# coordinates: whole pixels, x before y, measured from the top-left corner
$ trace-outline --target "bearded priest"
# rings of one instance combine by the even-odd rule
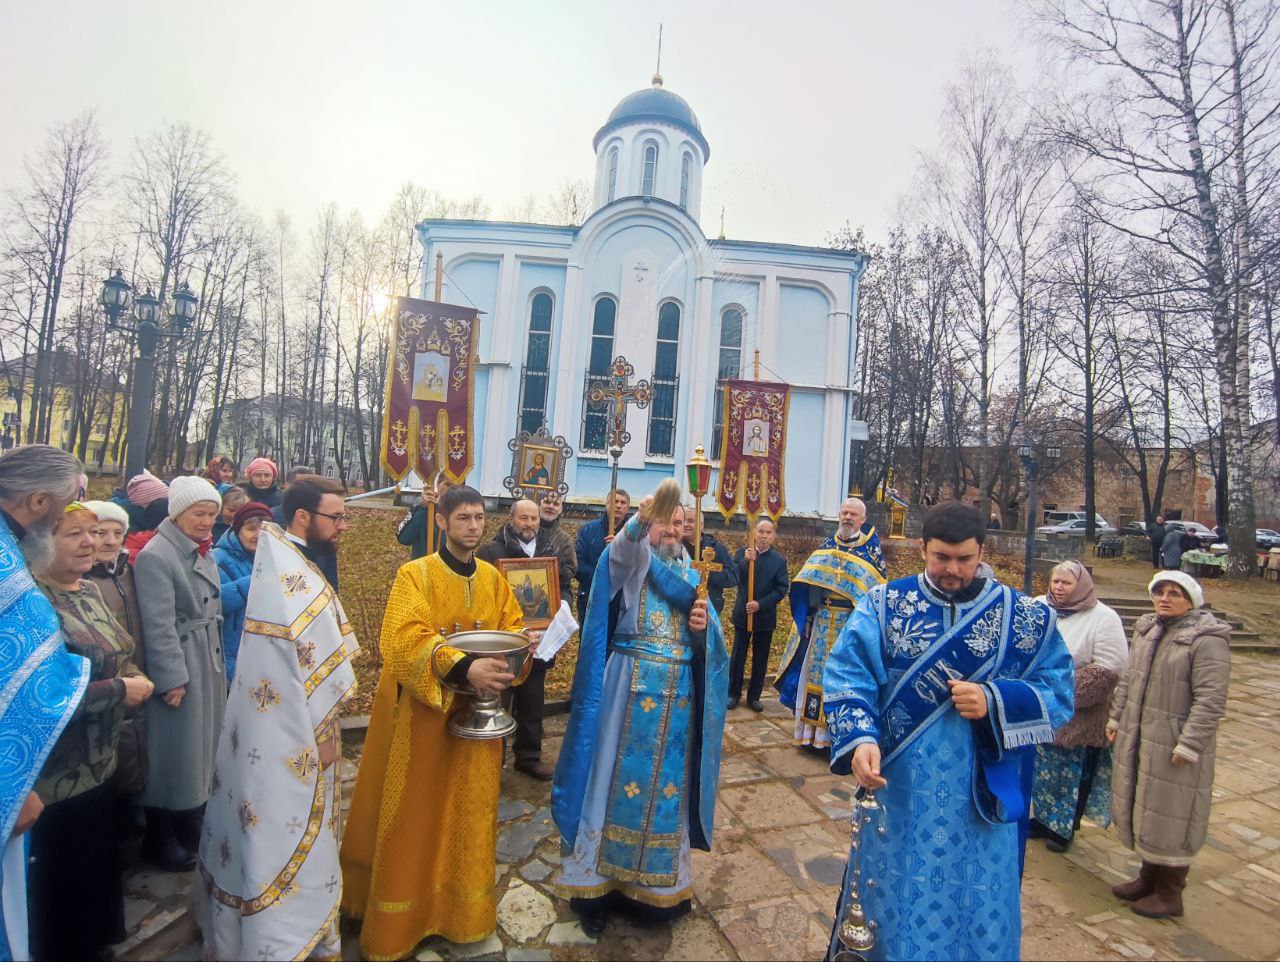
[[[198,862],[205,898],[197,900],[207,959],[339,959],[338,911],[341,894],[338,848],[340,797],[338,716],[342,703],[355,692],[356,680],[351,660],[359,648],[343,608],[319,568],[308,560],[298,543],[277,525],[263,524],[255,553],[235,678],[227,704],[204,821]]]
[[[866,505],[859,498],[848,498],[840,505],[838,530],[815,550],[792,581],[789,597],[793,626],[780,663],[776,685],[782,704],[795,714],[794,744],[825,750],[830,746],[823,701],[823,678],[827,657],[854,608],[869,589],[885,582],[886,564],[875,527],[865,531]]]
[[[441,496],[437,518],[445,534],[437,552],[402,565],[390,591],[380,639],[383,664],[342,848],[343,912],[364,920],[359,941],[365,959],[406,959],[420,940],[436,934],[458,944],[483,941],[496,928],[495,878],[497,817],[502,750],[500,739],[465,739],[447,731],[449,714],[466,703],[443,682],[496,694],[523,680],[508,672],[505,660],[469,655],[447,645],[447,634],[480,628],[520,632],[522,612],[505,578],[490,564],[474,557],[485,530],[484,498],[472,487],[457,485]]]
[[[571,713],[553,784],[552,813],[566,850],[559,883],[589,935],[600,935],[611,911],[618,908],[652,918],[676,918],[688,910],[692,889],[690,847],[710,850],[724,720],[728,659],[718,618],[699,588],[699,576],[681,546],[683,514],[678,483],[668,478],[605,549],[595,570],[573,687]],[[611,636],[607,630],[609,607],[616,597],[621,602],[617,625]]]

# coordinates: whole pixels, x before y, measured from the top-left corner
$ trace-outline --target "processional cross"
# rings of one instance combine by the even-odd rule
[[[626,415],[629,404],[641,410],[647,407],[652,397],[652,392],[649,382],[643,379],[632,384],[628,380],[635,374],[633,365],[621,354],[613,360],[610,375],[595,377],[590,380],[589,402],[594,405],[607,404],[607,443],[612,462],[611,486],[608,501],[608,535],[612,536],[615,530],[614,507],[614,495],[617,490],[619,463],[624,448],[631,440],[631,435],[626,429]]]

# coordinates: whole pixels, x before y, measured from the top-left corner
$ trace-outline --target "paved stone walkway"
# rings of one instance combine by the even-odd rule
[[[830,775],[821,757],[790,745],[791,720],[776,700],[768,700],[763,716],[741,707],[729,714],[713,853],[694,853],[695,911],[675,924],[644,928],[616,919],[598,943],[587,938],[553,885],[561,856],[548,810],[549,787],[510,770],[504,771],[498,863],[499,931],[486,943],[461,947],[433,938],[419,947],[418,959],[584,960],[589,959],[820,959],[825,948],[848,842],[849,780]],[[1280,659],[1238,654],[1233,660],[1230,710],[1219,735],[1218,768],[1209,840],[1191,872],[1185,919],[1159,922],[1138,918],[1108,893],[1110,884],[1130,874],[1137,864],[1111,833],[1088,824],[1066,856],[1048,853],[1040,842],[1030,842],[1023,892],[1024,920],[1023,956],[1027,959],[1280,959]],[[563,717],[548,720],[547,757],[555,758],[565,723]],[[359,959],[354,929],[345,931],[344,958]],[[168,958],[199,959],[198,947],[191,943]]]

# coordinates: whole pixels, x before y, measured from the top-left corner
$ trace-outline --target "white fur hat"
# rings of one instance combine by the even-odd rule
[[[1188,574],[1179,570],[1163,570],[1156,573],[1150,581],[1147,592],[1152,593],[1160,582],[1171,582],[1179,586],[1188,596],[1194,608],[1201,608],[1204,603],[1204,593],[1202,588],[1195,579]]]
[[[197,476],[179,476],[169,483],[168,508],[168,517],[173,520],[186,510],[199,502],[210,501],[221,507],[221,497],[215,487],[207,479]]]

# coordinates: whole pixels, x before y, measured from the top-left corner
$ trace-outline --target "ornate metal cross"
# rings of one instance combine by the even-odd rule
[[[696,590],[697,598],[708,598],[708,586],[711,573],[722,571],[725,566],[715,562],[715,552],[713,547],[709,545],[702,548],[700,552],[695,550],[695,555],[700,554],[702,560],[695,560],[689,565],[700,573],[700,580]]]
[[[632,438],[626,427],[627,406],[632,405],[639,409],[646,408],[652,398],[652,392],[649,382],[643,379],[633,383],[628,380],[635,374],[633,365],[623,356],[619,354],[612,363],[610,375],[593,378],[590,383],[589,402],[594,405],[607,404],[608,443],[612,464],[611,487],[608,499],[608,535],[613,535],[615,528],[613,513],[614,493],[617,489],[619,462],[625,446]]]

